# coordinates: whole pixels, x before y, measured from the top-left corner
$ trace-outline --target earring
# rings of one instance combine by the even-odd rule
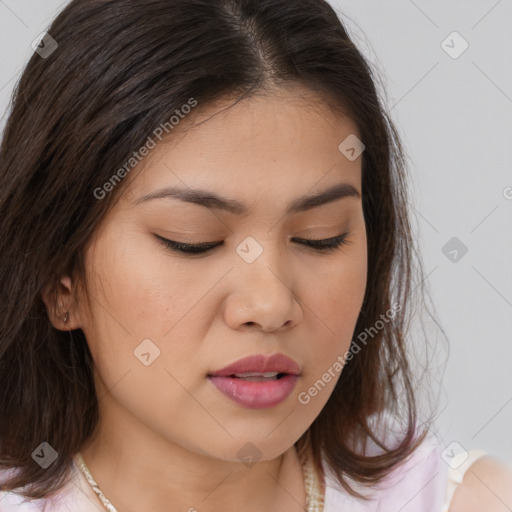
[[[67,323],[69,319],[69,311],[66,311],[65,314],[63,321],[65,323]]]

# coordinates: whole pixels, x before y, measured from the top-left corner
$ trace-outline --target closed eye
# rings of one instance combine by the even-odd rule
[[[172,250],[172,251],[192,255],[205,253],[219,246],[223,245],[224,242],[203,242],[195,244],[187,244],[171,240],[155,235],[157,239],[163,243],[165,247]],[[318,251],[325,252],[333,251],[342,246],[350,243],[347,239],[350,233],[346,232],[338,236],[326,239],[305,239],[295,238],[291,239],[298,243],[306,246]]]

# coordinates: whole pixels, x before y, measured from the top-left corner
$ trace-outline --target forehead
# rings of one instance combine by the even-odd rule
[[[133,203],[140,203],[141,198],[157,193],[164,188],[172,189],[191,198],[193,188],[227,199],[231,198],[232,213],[241,215],[250,213],[249,208],[257,200],[289,204],[290,211],[301,206],[296,202],[293,206],[289,199],[302,195],[313,195],[317,192],[344,183],[348,184],[344,192],[339,190],[334,193],[349,195],[360,189],[361,171],[361,156],[351,162],[338,148],[348,136],[359,135],[355,123],[331,108],[319,98],[310,93],[299,90],[294,92],[252,97],[235,103],[233,99],[228,98],[203,107],[199,103],[194,112],[183,119],[180,126],[152,150],[143,162],[142,169],[131,185],[128,194]],[[215,204],[216,198],[210,199],[210,204]]]

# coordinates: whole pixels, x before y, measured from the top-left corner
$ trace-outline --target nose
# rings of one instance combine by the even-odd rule
[[[226,301],[224,313],[226,322],[233,330],[255,329],[265,332],[270,332],[287,330],[298,324],[303,316],[302,307],[292,288],[292,281],[282,269],[284,265],[277,262],[267,250],[260,257],[250,265],[242,261],[233,273],[233,289]]]

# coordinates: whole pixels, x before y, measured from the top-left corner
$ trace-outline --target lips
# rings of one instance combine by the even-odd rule
[[[289,397],[296,385],[301,373],[301,368],[295,361],[282,354],[276,354],[269,356],[260,354],[241,359],[220,370],[210,373],[208,379],[221,393],[242,407],[252,409],[264,409],[273,407],[281,403]]]
[[[243,376],[240,374],[253,374],[248,376],[255,378],[259,376],[264,377],[264,374],[277,372],[277,378],[279,374],[290,375],[300,375],[301,369],[298,363],[283,354],[277,354],[269,355],[259,354],[240,359],[229,365],[219,370],[210,373],[209,376],[226,377],[234,377]]]

